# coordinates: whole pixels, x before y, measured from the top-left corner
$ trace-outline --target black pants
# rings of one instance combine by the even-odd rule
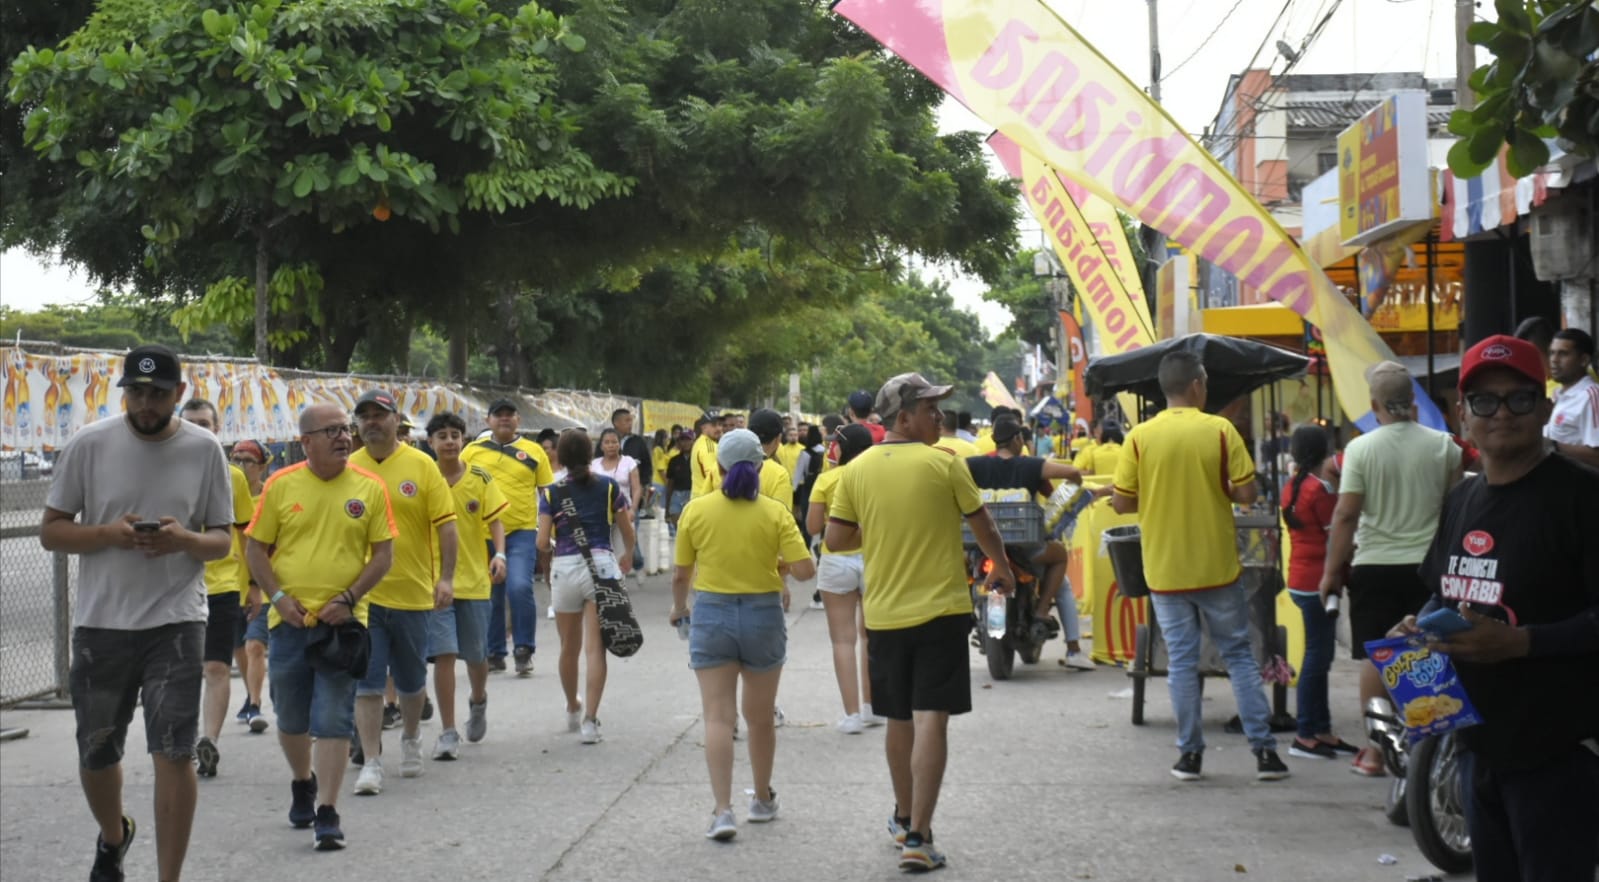
[[[1592,882],[1599,859],[1599,755],[1579,746],[1566,755],[1534,770],[1507,771],[1491,769],[1468,750],[1461,753],[1461,773],[1477,880],[1488,882]]]

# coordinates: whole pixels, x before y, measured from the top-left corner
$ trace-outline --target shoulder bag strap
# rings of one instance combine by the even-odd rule
[[[599,573],[580,518],[568,485],[561,483],[551,486],[551,492],[559,507],[561,515],[570,521],[573,538],[586,562],[592,578],[597,582],[602,578]]]

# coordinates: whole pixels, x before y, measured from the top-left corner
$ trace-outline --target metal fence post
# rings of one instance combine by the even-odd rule
[[[54,662],[57,697],[64,700],[68,698],[70,693],[71,631],[70,572],[68,555],[63,552],[54,552],[53,558],[54,628]]]

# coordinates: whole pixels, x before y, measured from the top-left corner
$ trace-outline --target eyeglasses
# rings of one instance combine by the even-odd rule
[[[346,424],[341,423],[311,430],[307,432],[307,436],[312,436],[320,434],[331,440],[337,438],[342,435],[348,436],[353,435],[353,430],[351,426]]]
[[[1503,404],[1513,416],[1522,416],[1533,413],[1542,397],[1541,391],[1529,388],[1522,388],[1511,392],[1504,396],[1488,393],[1473,393],[1466,396],[1467,403],[1471,413],[1478,417],[1493,417]]]
[[[241,466],[250,465],[261,465],[262,461],[254,458],[245,456],[246,457],[234,457],[229,460],[232,464]]]

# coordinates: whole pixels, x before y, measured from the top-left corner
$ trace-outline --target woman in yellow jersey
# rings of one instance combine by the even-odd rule
[[[737,834],[731,803],[734,731],[740,680],[744,687],[743,707],[754,787],[747,818],[755,824],[775,819],[779,807],[770,784],[775,751],[774,705],[782,666],[786,660],[786,610],[789,603],[784,573],[807,580],[816,572],[791,510],[760,492],[760,470],[765,454],[755,433],[737,428],[722,435],[715,452],[722,478],[720,491],[693,499],[681,515],[676,547],[671,624],[690,617],[687,596],[692,581],[696,588],[689,638],[690,666],[696,672],[702,697],[706,760],[715,804],[706,837],[724,842]]]
[[[674,424],[672,431],[661,429],[654,433],[651,446],[652,474],[651,497],[648,501],[645,517],[653,517],[652,509],[657,506],[665,507],[666,501],[664,482],[664,471],[667,461],[675,451],[674,440],[682,429]]]
[[[833,663],[845,713],[835,727],[843,734],[859,734],[865,727],[882,725],[885,719],[872,713],[866,634],[862,612],[862,593],[864,589],[864,562],[860,552],[833,552],[822,543],[816,584],[823,601],[832,649]],[[822,536],[826,526],[828,506],[844,466],[872,445],[872,436],[863,426],[852,424],[841,427],[837,434],[839,467],[818,477],[811,492],[807,514],[807,527],[811,535]]]
[[[268,722],[261,710],[261,701],[266,672],[267,615],[261,591],[252,579],[247,578],[243,603],[245,613],[235,652],[235,659],[246,689],[245,703],[236,716],[238,722],[249,726],[251,732],[259,734],[268,727]],[[267,465],[271,460],[271,452],[256,440],[244,440],[234,444],[229,461],[245,474],[251,499],[251,509],[245,520],[251,518],[262,491]],[[242,531],[236,535],[235,552],[240,560],[244,559],[245,540]]]
[[[1121,426],[1109,418],[1100,422],[1097,443],[1085,449],[1073,459],[1072,465],[1085,475],[1113,476],[1120,458],[1124,436]]]
[[[538,546],[541,559],[554,552],[546,568],[561,646],[558,669],[566,701],[568,729],[579,733],[582,744],[598,744],[602,739],[597,713],[607,680],[608,664],[601,638],[593,575],[574,534],[581,527],[595,568],[604,578],[620,578],[631,569],[634,532],[626,496],[615,480],[594,470],[594,445],[585,431],[570,428],[561,434],[556,446],[557,462],[565,473],[555,484],[540,488]],[[583,701],[577,694],[578,657],[582,655],[587,663]],[[623,547],[613,550],[612,527],[619,528]],[[577,518],[566,515],[568,499]]]

